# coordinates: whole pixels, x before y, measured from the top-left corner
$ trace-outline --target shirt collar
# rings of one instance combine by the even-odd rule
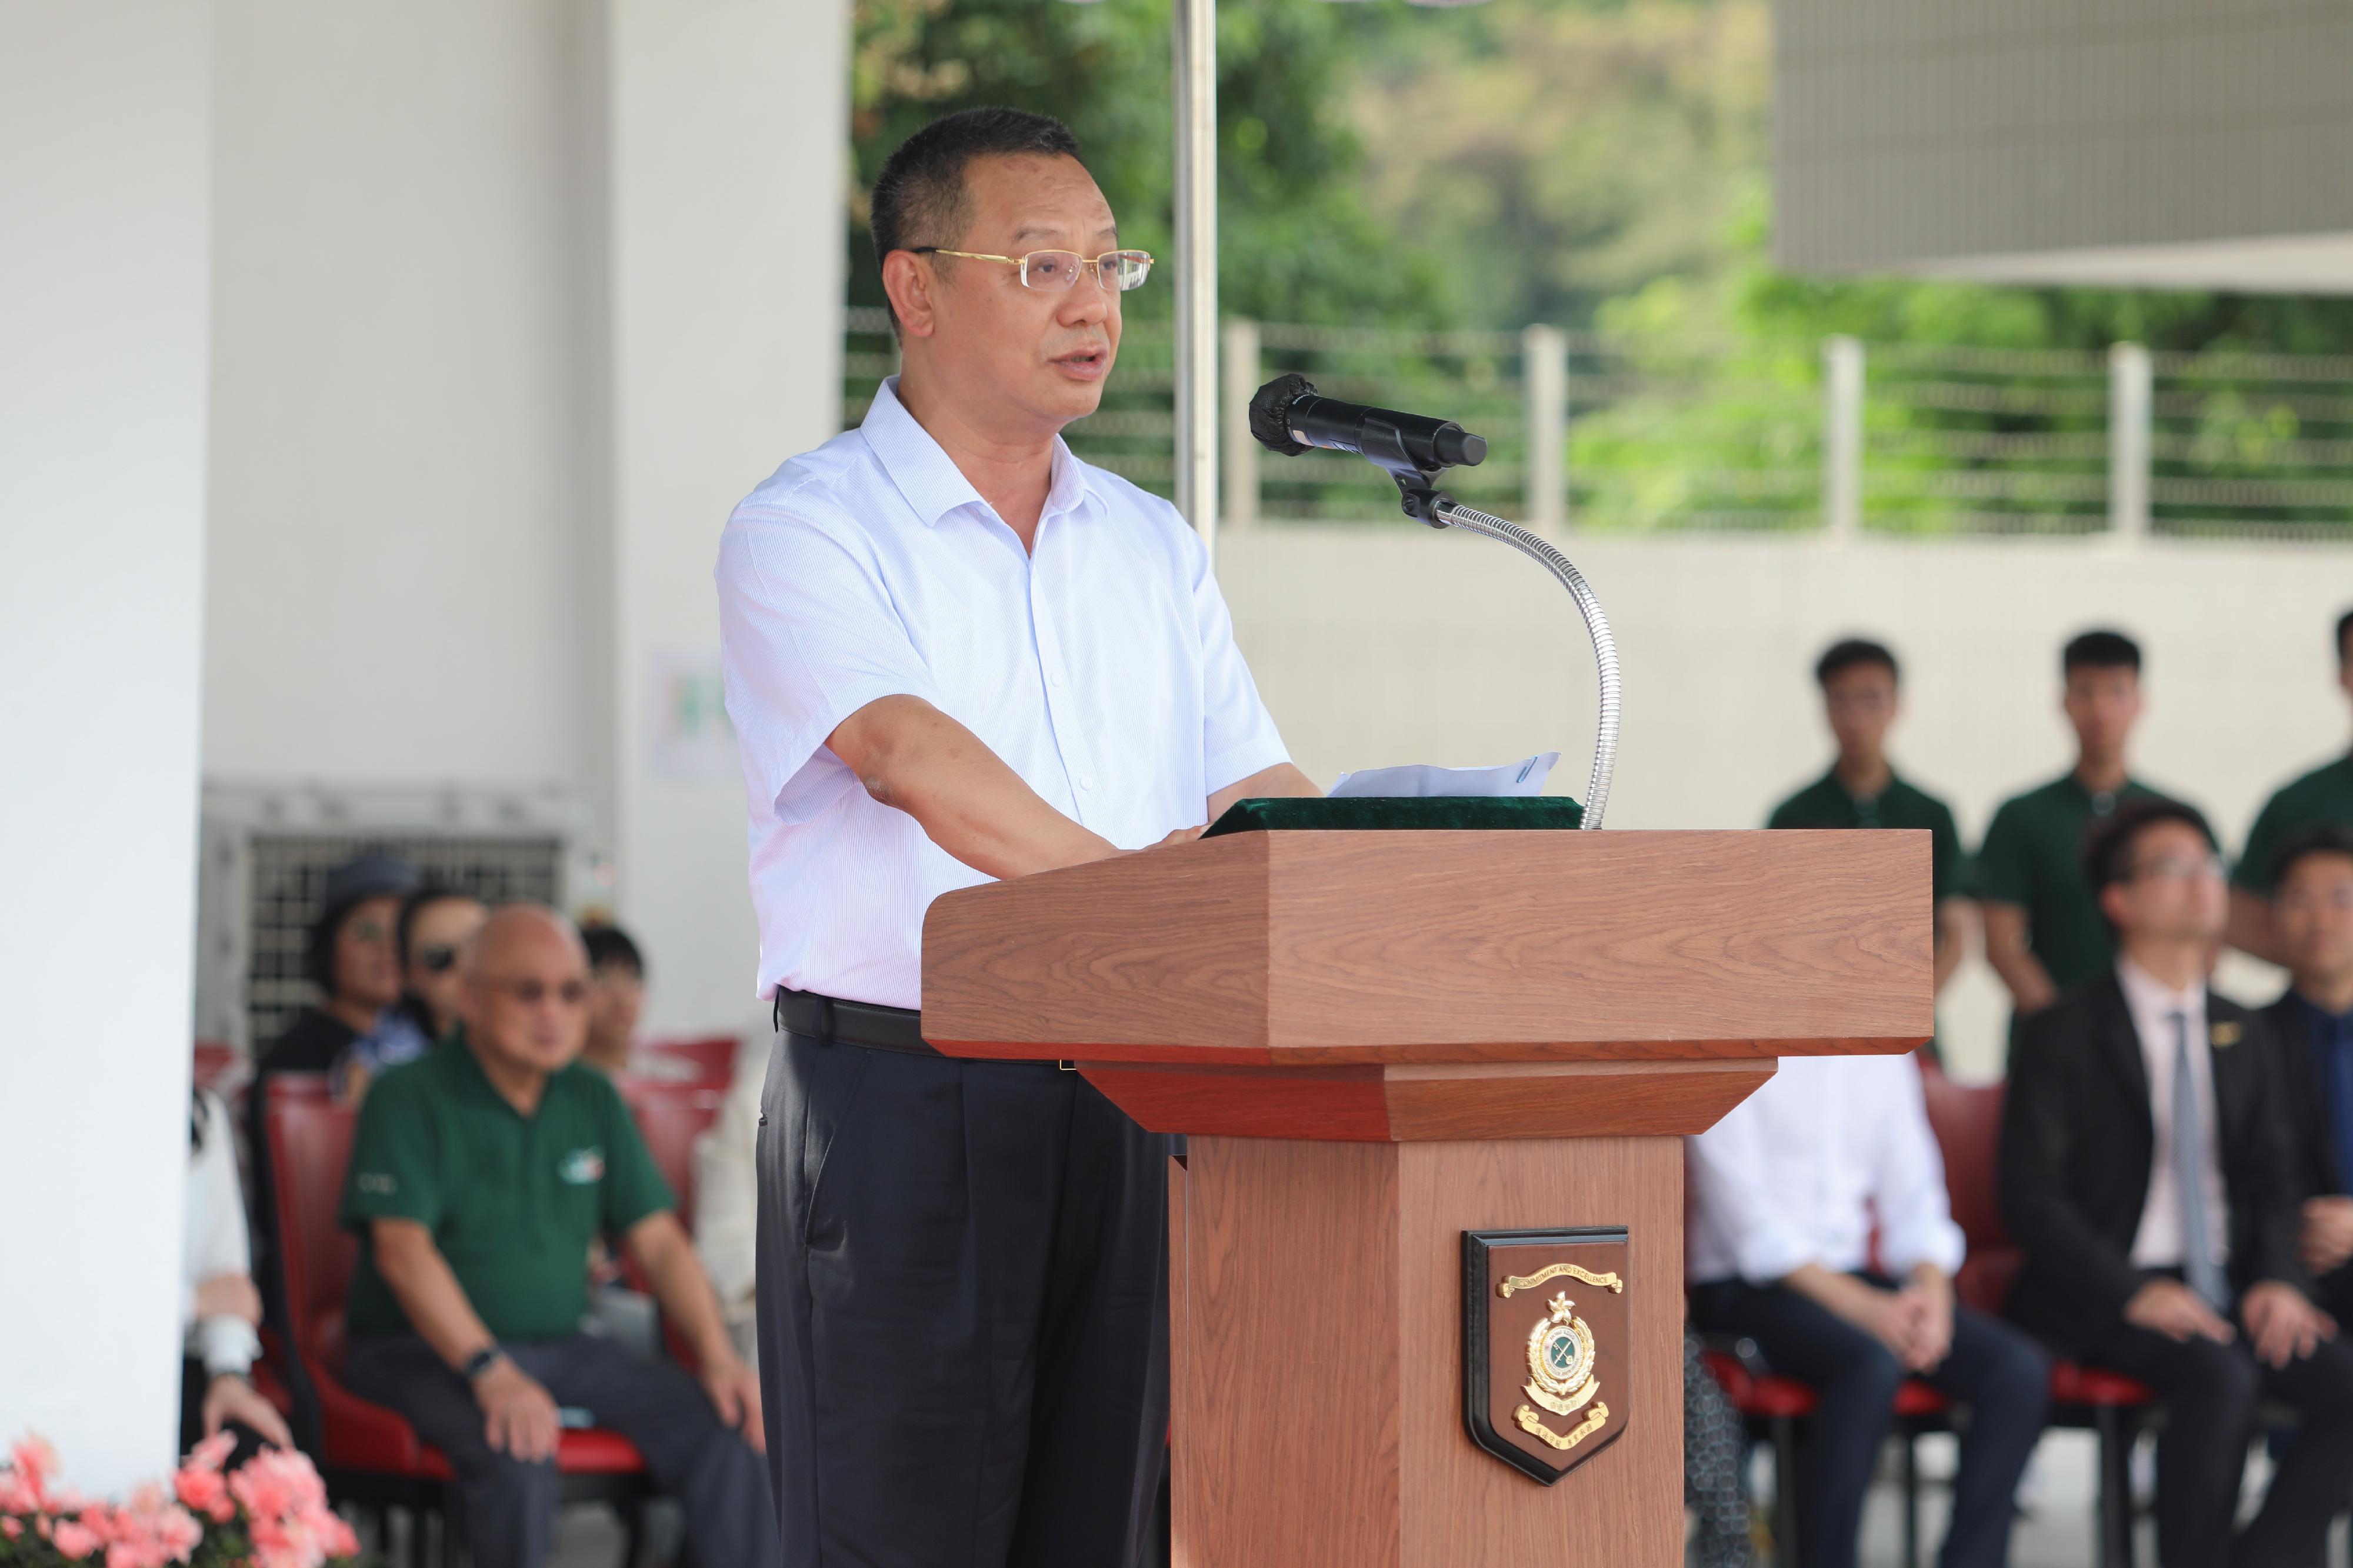
[[[2117,977],[2132,1012],[2143,1017],[2160,1017],[2177,1011],[2195,1016],[2203,1012],[2205,993],[2203,982],[2194,982],[2189,988],[2177,993],[2127,957],[2120,957],[2117,963]]]
[[[897,397],[895,374],[881,384],[860,428],[878,460],[923,522],[931,527],[961,506],[987,506],[972,483]],[[1058,435],[1054,442],[1050,486],[1040,520],[1070,511],[1093,499],[1084,468]]]

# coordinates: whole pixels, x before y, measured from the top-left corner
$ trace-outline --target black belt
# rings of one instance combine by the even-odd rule
[[[778,987],[775,994],[774,1026],[825,1043],[841,1043],[913,1055],[936,1056],[940,1054],[923,1038],[919,1011],[835,998]]]
[[[776,993],[772,1018],[775,1028],[828,1044],[843,1044],[917,1056],[940,1057],[944,1055],[922,1037],[920,1012],[793,991],[780,986]],[[1049,1058],[1037,1061],[1025,1059],[1000,1063],[1010,1066],[1052,1065],[1066,1070],[1075,1070],[1071,1061]]]

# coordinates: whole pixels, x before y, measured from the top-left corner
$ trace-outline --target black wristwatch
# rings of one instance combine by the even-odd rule
[[[461,1368],[463,1374],[470,1383],[477,1380],[500,1361],[507,1356],[501,1346],[492,1343],[474,1352],[467,1358]]]

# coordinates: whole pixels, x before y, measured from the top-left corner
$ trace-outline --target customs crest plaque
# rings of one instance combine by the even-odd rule
[[[1549,1486],[1616,1438],[1625,1426],[1628,1398],[1627,1232],[1622,1228],[1463,1232],[1463,1393],[1466,1425],[1477,1446],[1537,1481]]]

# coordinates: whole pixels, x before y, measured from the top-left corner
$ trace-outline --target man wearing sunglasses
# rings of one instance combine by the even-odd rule
[[[727,694],[746,779],[761,989],[777,1019],[759,1130],[759,1349],[785,1563],[1102,1568],[1135,1562],[1159,1473],[1166,1422],[1166,1140],[1141,1131],[1076,1074],[1046,1063],[965,1062],[935,1054],[920,1034],[922,916],[943,891],[1187,839],[1240,797],[1316,793],[1291,763],[1240,656],[1202,543],[1168,503],[1072,456],[1059,433],[1096,410],[1120,347],[1123,294],[1148,279],[1151,258],[1121,245],[1114,217],[1066,127],[1035,114],[980,109],[934,121],[893,153],[872,190],[872,234],[902,358],[859,427],[783,466],[730,519],[717,568]]]
[[[776,1539],[764,1467],[758,1383],[733,1350],[713,1293],[629,1112],[608,1079],[577,1061],[586,1032],[588,967],[579,934],[552,910],[511,904],[483,925],[466,961],[459,1029],[426,1056],[385,1072],[367,1097],[355,1134],[340,1216],[362,1239],[349,1298],[346,1383],[355,1394],[395,1408],[450,1460],[475,1562],[533,1568],[546,1558],[561,1483],[554,1462],[567,1408],[632,1440],[664,1491],[681,1500],[694,1562],[715,1564],[774,1563]],[[667,1318],[691,1347],[702,1386],[677,1366],[585,1331],[590,1242],[600,1239],[627,1252],[643,1270]]]

